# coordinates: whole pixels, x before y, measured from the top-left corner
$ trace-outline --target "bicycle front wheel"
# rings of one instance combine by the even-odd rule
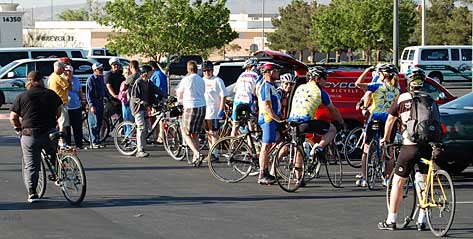
[[[137,150],[137,137],[136,139],[137,132],[137,128],[135,123],[128,121],[122,121],[117,127],[114,133],[114,144],[117,149],[122,155],[129,156],[136,154]]]
[[[456,204],[454,186],[450,176],[445,170],[439,170],[434,173],[433,179],[433,185],[431,189],[433,191],[428,193],[428,198],[427,202],[436,204],[436,207],[430,207],[426,209],[427,218],[427,222],[433,234],[440,237],[444,236],[449,230],[452,224],[454,219],[455,209]]]
[[[246,178],[252,170],[252,151],[245,141],[246,137],[230,137],[232,136],[219,139],[212,147],[208,155],[207,160],[210,172],[214,177],[223,182],[230,183],[236,183]]]
[[[369,146],[369,150],[367,156],[366,166],[366,170],[367,182],[369,190],[374,190],[376,189],[376,185],[380,185],[382,178],[382,172],[381,168],[380,155],[379,146],[377,142],[376,141],[372,141]]]
[[[344,157],[350,166],[354,167],[355,168],[360,168],[361,166],[361,159],[363,147],[363,128],[361,127],[357,127],[353,129],[352,129],[348,135],[346,137],[345,141],[343,145],[343,151]]]
[[[405,185],[402,189],[402,201],[397,213],[398,217],[398,222],[397,227],[402,229],[409,225],[409,223],[413,220],[417,207],[416,201],[417,199],[416,191],[414,183],[414,175],[410,174],[406,181]],[[386,199],[388,211],[390,206],[390,199],[393,188],[393,183],[394,173],[390,178],[389,183],[386,189]]]
[[[85,197],[87,185],[86,180],[85,172],[81,163],[77,156],[73,154],[67,153],[62,156],[60,162],[59,166],[58,175],[60,182],[62,191],[65,198],[73,205],[80,205]]]
[[[302,180],[304,177],[304,153],[302,149],[296,145],[292,143],[287,143],[279,147],[277,154],[273,163],[274,164],[276,181],[281,189],[287,192],[294,192],[301,186]]]
[[[343,174],[342,169],[342,165],[341,158],[338,151],[337,147],[334,143],[330,143],[326,148],[325,159],[325,166],[328,178],[333,187],[337,188],[341,188],[342,186],[342,178]]]
[[[174,160],[181,161],[185,158],[185,150],[183,146],[183,140],[181,132],[179,125],[171,123],[169,123],[165,131],[164,136],[164,146],[169,156],[171,156]]]

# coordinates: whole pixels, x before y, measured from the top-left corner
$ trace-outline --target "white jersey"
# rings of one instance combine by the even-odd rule
[[[204,78],[206,88],[205,89],[206,111],[205,119],[220,119],[218,115],[221,105],[221,99],[227,96],[228,94],[225,87],[224,83],[222,79],[216,76],[212,76],[211,78]]]
[[[254,71],[246,71],[241,74],[237,80],[235,87],[235,95],[234,102],[237,103],[242,103],[251,104],[254,102],[256,83],[258,76]]]

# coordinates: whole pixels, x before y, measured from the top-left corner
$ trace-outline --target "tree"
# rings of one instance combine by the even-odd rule
[[[89,19],[89,12],[86,10],[82,8],[80,9],[68,9],[58,14],[57,15],[58,18],[64,21],[88,21]]]
[[[169,59],[174,55],[197,54],[207,57],[212,49],[221,48],[239,35],[231,29],[228,21],[230,12],[225,6],[226,0],[210,0],[206,1],[196,0],[191,2],[187,0],[145,0],[139,5],[133,0],[117,0],[107,2],[104,8],[105,14],[98,19],[101,24],[111,26],[117,34],[109,35],[107,47],[116,53],[132,55],[138,54],[156,59],[159,55],[165,55]]]
[[[290,4],[283,8],[279,8],[280,18],[272,18],[272,25],[278,29],[273,33],[268,33],[268,41],[270,42],[269,47],[272,49],[279,50],[283,49],[289,51],[300,51],[300,59],[303,60],[303,50],[315,48],[311,43],[311,39],[309,35],[311,27],[311,22],[310,17],[317,4],[314,2],[310,4],[305,1],[299,0],[293,0]]]
[[[449,0],[431,0],[432,7],[426,9],[426,44],[431,45],[445,45],[449,44],[452,45],[456,44],[461,45],[465,44],[467,45],[472,44],[471,38],[472,32],[472,20],[471,13],[466,6],[458,5],[454,4],[459,1]],[[420,43],[421,41],[421,25],[419,24],[416,29],[415,39]],[[421,18],[420,13],[419,13],[417,18]],[[466,3],[469,1],[460,1],[460,3],[464,2]]]

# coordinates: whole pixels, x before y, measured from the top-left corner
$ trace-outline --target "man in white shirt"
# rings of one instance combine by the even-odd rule
[[[210,61],[205,61],[202,65],[202,69],[204,77],[203,78],[205,82],[205,95],[206,105],[205,124],[208,135],[209,149],[217,141],[219,128],[220,128],[219,121],[223,117],[224,113],[225,103],[225,98],[228,94],[225,87],[223,80],[217,76],[213,76],[213,63]]]
[[[182,124],[182,134],[187,144],[193,152],[193,162],[199,159],[200,155],[199,150],[198,134],[202,131],[202,128],[206,111],[206,101],[204,96],[205,92],[205,82],[200,76],[196,74],[198,69],[195,61],[192,60],[187,62],[187,69],[188,73],[180,82],[176,90],[176,95],[178,98],[179,102],[182,102],[184,110]]]

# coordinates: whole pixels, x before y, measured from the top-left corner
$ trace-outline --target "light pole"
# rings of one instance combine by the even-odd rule
[[[264,22],[264,10],[265,0],[262,0],[262,50],[264,50],[265,46],[264,38],[265,32],[264,34],[265,29]]]
[[[426,37],[425,26],[426,11],[425,6],[426,8],[426,4],[425,0],[422,0],[422,8],[421,10],[422,18],[421,22],[422,28],[421,32],[422,30],[421,43],[423,47],[425,44]]]
[[[398,14],[399,0],[394,0],[393,17],[393,64],[397,66],[398,66],[398,62],[399,34],[398,18]]]
[[[50,3],[51,9],[51,20],[52,22],[54,18],[53,11],[53,0],[51,0],[51,5]]]

